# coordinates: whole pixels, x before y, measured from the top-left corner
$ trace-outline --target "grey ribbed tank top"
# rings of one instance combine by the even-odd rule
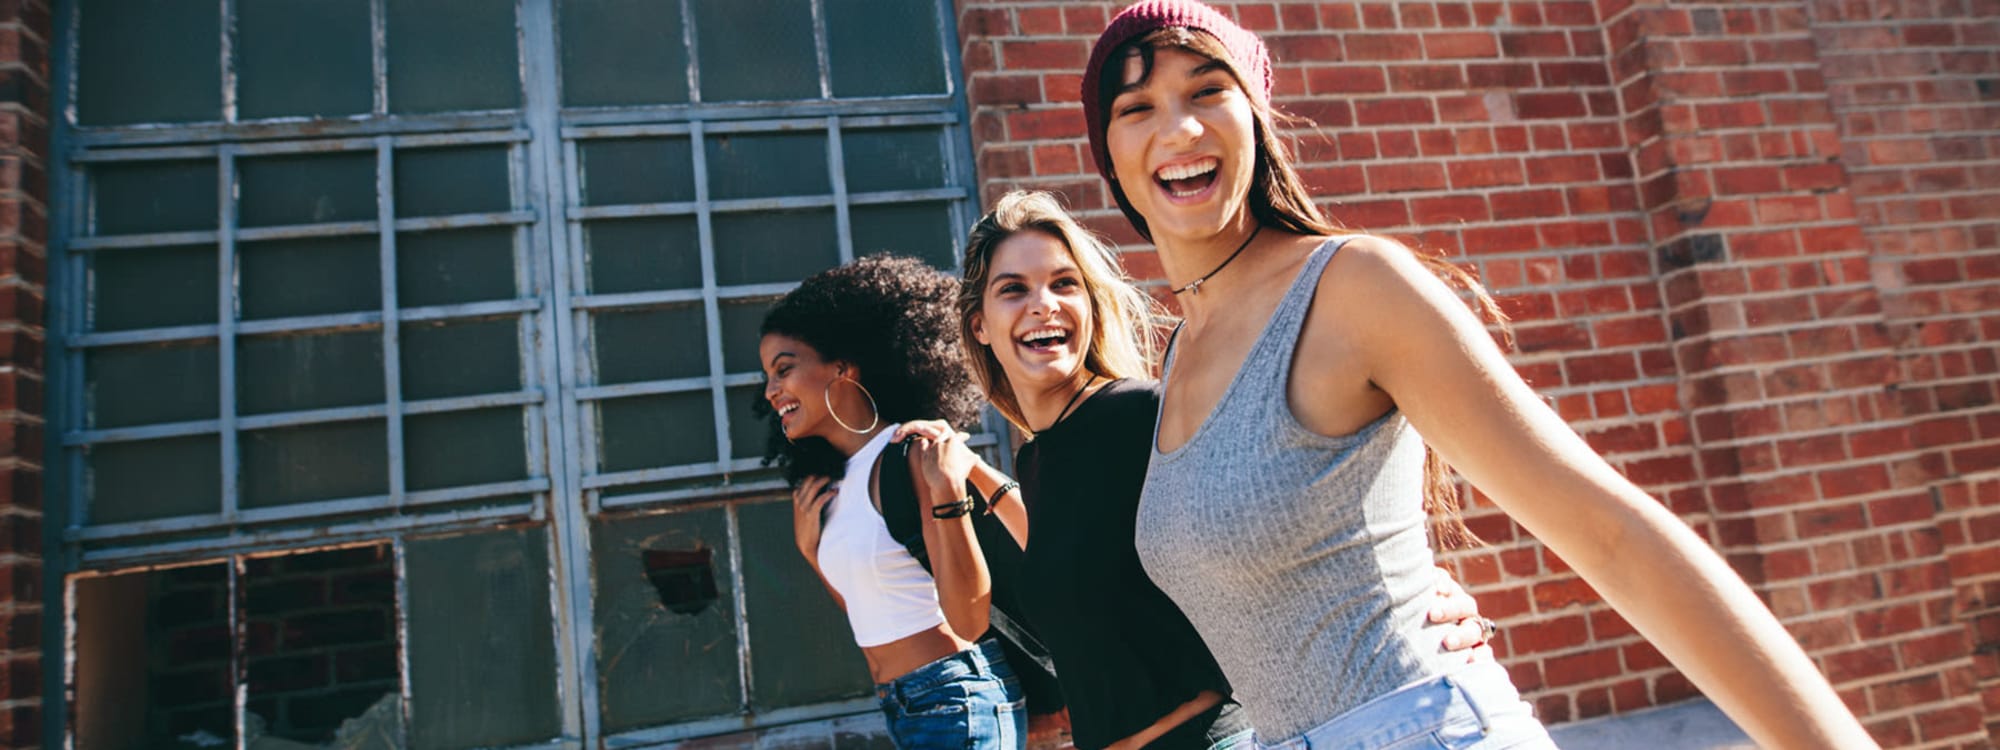
[[[1183,610],[1215,654],[1263,743],[1283,742],[1380,694],[1448,671],[1448,659],[1438,652],[1443,630],[1426,621],[1436,576],[1422,505],[1424,446],[1395,409],[1350,435],[1327,438],[1299,424],[1287,403],[1286,388],[1294,350],[1323,269],[1347,237],[1335,237],[1315,249],[1218,403],[1185,445],[1170,453],[1159,452],[1157,428],[1137,520],[1136,546],[1147,573]],[[1174,353],[1170,345],[1164,380],[1171,381]]]

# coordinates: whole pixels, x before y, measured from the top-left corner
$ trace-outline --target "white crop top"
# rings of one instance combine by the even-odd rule
[[[827,512],[816,557],[823,576],[845,601],[847,616],[858,645],[865,647],[881,645],[945,623],[933,577],[892,537],[868,493],[875,461],[898,426],[891,424],[847,460],[846,474]]]

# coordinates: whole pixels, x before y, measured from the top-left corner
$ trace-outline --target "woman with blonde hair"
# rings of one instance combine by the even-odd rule
[[[958,304],[962,343],[975,380],[996,408],[1029,437],[1016,454],[1016,470],[1027,512],[1023,560],[1017,577],[1019,605],[1051,654],[1067,705],[1075,744],[1081,748],[1210,748],[1250,746],[1253,732],[1202,637],[1144,573],[1133,545],[1134,520],[1159,396],[1150,376],[1158,339],[1158,305],[1128,281],[1111,251],[1081,226],[1048,194],[1016,192],[1003,197],[969,234]],[[1458,625],[1440,628],[1434,648],[1466,651],[1484,642],[1486,632],[1469,598],[1441,572],[1434,577],[1431,620]],[[1490,649],[1470,653],[1490,660]]]
[[[1273,126],[1270,56],[1262,41],[1213,9],[1192,0],[1146,0],[1118,13],[1094,44],[1080,90],[1094,162],[1124,214],[1155,246],[1185,318],[1170,342],[1135,539],[1146,572],[1181,608],[1210,645],[1264,742],[1287,748],[1547,747],[1550,739],[1498,664],[1442,658],[1429,646],[1434,628],[1422,615],[1433,553],[1424,534],[1427,450],[1432,450],[1571,566],[1762,745],[1774,747],[1870,747],[1870,739],[1793,639],[1722,559],[1664,507],[1611,468],[1521,381],[1479,319],[1419,256],[1389,239],[1346,233],[1322,215],[1297,175]]]

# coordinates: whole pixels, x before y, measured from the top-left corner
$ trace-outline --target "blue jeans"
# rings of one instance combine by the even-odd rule
[[[1500,750],[1504,748],[1555,748],[1552,740],[1532,712],[1532,707],[1521,700],[1504,668],[1495,662],[1485,661],[1467,666],[1451,674],[1413,684],[1376,698],[1307,731],[1304,735],[1267,748],[1274,750]]]
[[[988,639],[967,650],[937,660],[876,688],[893,742],[903,750],[928,750],[934,748],[964,748],[970,750],[1019,750],[1025,746],[1027,715],[1023,693],[996,640]]]

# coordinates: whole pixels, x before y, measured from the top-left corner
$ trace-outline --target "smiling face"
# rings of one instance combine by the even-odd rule
[[[787,439],[796,440],[808,437],[830,437],[839,428],[827,411],[828,398],[851,423],[855,414],[866,414],[866,405],[851,405],[846,402],[857,398],[858,389],[832,386],[844,374],[854,376],[852,369],[844,364],[825,360],[818,351],[800,339],[771,332],[760,339],[759,354],[766,380],[763,396],[779,416],[782,429]]]
[[[1225,63],[1175,47],[1162,47],[1152,50],[1150,67],[1142,54],[1136,53],[1122,60],[1121,90],[1111,102],[1105,142],[1119,186],[1132,206],[1145,219],[1155,239],[1199,239],[1216,235],[1244,213],[1254,174],[1256,133],[1251,101]]]
[[[973,337],[991,350],[1017,395],[1030,398],[1032,394],[1060,392],[1067,398],[1077,379],[1085,376],[1084,367],[1093,327],[1091,304],[1081,273],[1067,245],[1047,232],[1032,229],[1014,233],[994,247],[979,309],[970,319]]]

